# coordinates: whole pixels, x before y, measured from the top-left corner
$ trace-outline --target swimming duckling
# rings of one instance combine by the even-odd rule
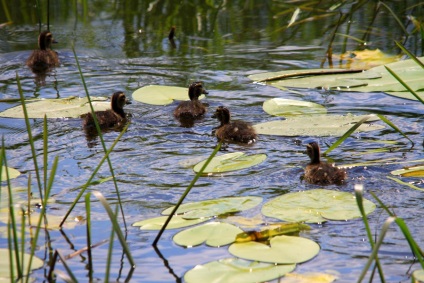
[[[193,82],[189,87],[188,93],[190,100],[188,101],[182,101],[177,107],[174,111],[175,118],[180,119],[197,119],[202,117],[206,113],[206,108],[198,99],[201,94],[209,94],[203,86],[202,82]]]
[[[328,163],[320,161],[320,147],[316,142],[312,142],[307,145],[307,153],[311,160],[311,162],[306,166],[305,170],[304,179],[308,182],[312,184],[322,185],[326,185],[335,184],[340,185],[344,183],[347,177],[347,174],[345,170],[334,166]]]
[[[243,121],[230,121],[230,111],[225,107],[219,106],[216,110],[212,118],[216,118],[220,121],[221,125],[215,128],[215,134],[219,141],[231,142],[251,144],[257,140],[257,135],[254,129],[251,124]]]
[[[126,104],[130,104],[131,102],[127,100],[125,94],[119,91],[113,94],[111,100],[111,109],[104,111],[96,111],[95,114],[100,127],[103,130],[116,128],[125,125],[127,119],[125,114],[123,108]],[[83,125],[84,129],[88,132],[88,131],[93,130],[97,133],[93,117],[91,112],[88,112],[80,117],[84,118]]]
[[[48,31],[44,31],[39,35],[38,40],[39,49],[34,51],[26,61],[26,65],[35,73],[41,73],[49,71],[51,68],[59,66],[60,62],[57,53],[51,49],[52,43],[55,43],[52,33]]]

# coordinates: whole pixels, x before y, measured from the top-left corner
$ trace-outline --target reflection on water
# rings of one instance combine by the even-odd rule
[[[17,0],[6,4],[8,11],[0,9],[0,23],[12,20],[13,24],[0,28],[0,99],[18,99],[16,77],[18,73],[25,97],[51,98],[86,95],[70,48],[74,44],[90,95],[107,96],[120,89],[129,96],[134,90],[149,84],[185,86],[194,81],[204,81],[210,94],[205,98],[210,110],[222,105],[231,109],[234,118],[255,123],[276,119],[265,114],[261,107],[264,100],[279,97],[310,101],[324,105],[330,113],[383,113],[417,144],[421,144],[423,107],[419,103],[376,93],[342,93],[313,90],[282,91],[269,86],[251,83],[246,75],[257,72],[319,67],[325,59],[332,34],[337,29],[332,48],[334,54],[356,49],[359,44],[343,34],[366,40],[369,48],[397,54],[393,41],[405,38],[408,49],[418,50],[419,37],[412,24],[406,26],[410,34],[407,38],[389,13],[373,1],[363,1],[337,6],[338,1],[322,1],[318,7],[313,1],[183,1],[177,5],[175,1],[50,1],[50,29],[59,43],[54,46],[62,65],[45,77],[45,85],[39,85],[24,63],[37,44],[38,29],[35,10],[28,1]],[[211,118],[211,110],[191,128],[182,127],[172,114],[178,103],[161,107],[134,102],[125,109],[131,116],[131,124],[110,156],[124,204],[127,223],[159,215],[161,210],[176,203],[195,174],[185,164],[193,164],[209,155],[217,143],[211,133],[217,122]],[[284,137],[260,136],[257,143],[247,148],[241,145],[230,145],[229,152],[246,151],[250,154],[265,153],[268,157],[267,161],[255,167],[218,176],[200,178],[185,201],[192,201],[239,195],[262,196],[267,200],[287,192],[318,188],[298,180],[309,158],[304,154],[304,144],[315,140],[325,149],[337,139],[330,137]],[[100,145],[88,147],[81,119],[52,119],[48,121],[49,135],[49,162],[59,155],[59,164],[52,193],[58,200],[49,206],[49,213],[63,215],[104,154]],[[303,235],[318,242],[322,249],[318,257],[298,267],[298,272],[321,271],[323,266],[342,274],[340,282],[354,282],[364,265],[369,248],[362,222],[356,220],[341,223],[335,222],[313,225],[313,230]],[[390,171],[403,165],[382,164],[348,169],[348,185],[331,189],[352,192],[354,183],[362,183],[367,190],[373,190],[388,204],[395,208],[398,215],[405,218],[413,234],[421,231],[422,194],[395,183],[386,177]],[[409,151],[408,141],[386,127],[384,131],[355,134],[329,155],[337,165],[392,158],[402,161],[409,161],[423,158],[422,148],[418,146]],[[156,235],[129,227],[127,239],[137,263],[132,280],[145,282],[171,282],[176,280],[150,245]],[[14,186],[27,186],[29,175],[35,176],[24,121],[16,119],[0,119],[0,131],[4,136],[9,165],[25,173],[12,182]],[[230,256],[225,248],[211,249],[200,247],[185,249],[172,245],[171,238],[176,231],[168,231],[163,236],[158,246],[175,274],[180,277],[196,264]],[[386,280],[409,282],[406,272],[411,262],[402,255],[410,250],[398,231],[391,231],[386,239],[394,253],[385,253],[381,259],[385,267]],[[55,231],[49,232],[54,246],[66,254],[86,246],[85,226],[65,231],[67,238]],[[109,237],[109,223],[102,207],[93,201],[93,244]],[[414,1],[388,3],[394,12],[407,12],[422,21],[422,6],[413,6]],[[38,158],[42,158],[43,122],[36,119],[30,121]],[[93,250],[96,256],[94,270],[95,278],[103,278],[107,244]],[[126,261],[120,267],[121,249],[115,243],[113,278],[126,278],[129,268]],[[113,181],[108,181],[89,187],[103,193],[113,205],[117,202]],[[82,281],[86,280],[86,257],[84,253],[72,261],[73,272]],[[383,153],[363,154],[367,150],[395,147],[373,140],[398,140],[402,149]],[[378,231],[385,217],[377,212],[369,216],[373,231]],[[94,180],[103,180],[110,176],[109,167],[103,166]],[[109,148],[119,133],[110,131],[103,136]],[[297,6],[302,8],[295,25],[286,28]],[[176,27],[174,48],[167,37],[172,26]],[[83,204],[78,204],[71,216],[85,215]],[[260,207],[244,213],[248,218],[260,214]],[[1,102],[0,111],[17,104]],[[43,278],[44,270],[34,272],[36,277]],[[8,246],[4,237],[0,242],[2,247]],[[45,250],[41,250],[36,254],[43,258]],[[39,1],[46,8],[46,1]],[[377,16],[372,17],[378,7]]]

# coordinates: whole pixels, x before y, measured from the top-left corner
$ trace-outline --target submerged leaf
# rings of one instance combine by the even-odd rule
[[[154,105],[166,105],[170,104],[175,100],[189,100],[188,92],[188,88],[172,86],[149,85],[138,89],[133,92],[132,97],[134,100],[144,103]],[[198,98],[201,99],[206,96],[202,95]]]
[[[189,219],[193,219],[205,217],[211,217],[223,214],[237,212],[249,209],[259,205],[262,201],[261,197],[248,196],[244,197],[231,197],[214,199],[191,203],[182,204],[178,209],[176,213],[179,214],[183,214],[182,218]],[[169,215],[175,207],[170,207],[162,212],[163,215]]]
[[[160,230],[164,224],[168,217],[169,216],[159,216],[161,217],[157,217],[144,220],[133,223],[132,226],[140,226],[140,230]],[[167,226],[166,229],[174,229],[186,227],[190,226],[207,221],[209,218],[187,219],[182,218],[181,216],[176,215],[174,216],[173,216],[171,220]]]
[[[202,265],[198,265],[187,272],[184,276],[184,281],[188,283],[195,283],[200,282],[204,283],[215,282],[238,282],[249,283],[262,282],[278,278],[295,269],[296,264],[282,265],[277,265],[270,263],[254,262],[241,259],[232,258],[222,259],[223,260],[213,261]]]
[[[278,116],[287,116],[302,115],[321,114],[325,114],[328,112],[324,106],[311,102],[302,101],[289,99],[277,98],[266,100],[263,104],[263,108],[265,112],[271,115]]]
[[[308,272],[303,274],[297,273],[287,273],[285,277],[280,280],[279,283],[330,283],[335,281],[339,278],[338,277],[332,274],[323,273],[317,272]]]
[[[263,205],[262,212],[265,216],[272,217],[285,221],[296,222],[319,223],[329,220],[347,220],[361,217],[361,214],[353,195],[349,193],[323,189],[315,189],[301,192],[288,193],[273,199]],[[368,200],[364,199],[363,203],[366,214],[373,212],[376,208],[375,204]]]
[[[10,263],[9,254],[9,249],[4,248],[0,248],[0,253],[4,255],[0,259],[0,278],[6,281],[10,282],[14,282],[16,278],[10,278],[11,268],[13,268],[15,276],[17,275],[17,267],[15,259],[15,254],[12,250],[12,258],[13,264]],[[37,257],[33,255],[31,263],[31,270],[38,269],[44,266],[44,261]],[[23,276],[27,275],[26,272],[29,265],[29,260],[30,262],[31,255],[27,253],[23,253],[23,262],[20,263],[24,267],[23,271],[24,273]],[[22,259],[22,255],[20,252],[19,255],[20,259]]]
[[[302,230],[308,230],[312,229],[308,225],[299,223],[284,223],[277,225],[273,224],[271,229],[264,229],[260,231],[249,231],[243,232],[237,235],[236,240],[237,243],[252,241],[266,241],[275,236],[281,235],[296,234],[296,235]]]
[[[292,117],[285,120],[278,120],[256,124],[255,123],[254,127],[258,134],[268,135],[291,136],[341,136],[347,131],[356,123],[368,115],[359,116],[349,115],[344,116],[338,115],[320,115]],[[363,124],[355,130],[357,132],[361,132],[379,130],[384,128],[384,126],[373,124]],[[379,120],[379,118],[373,115],[368,121],[374,121]]]
[[[339,55],[333,53],[333,62],[339,62],[343,61],[339,67],[351,69],[362,69],[366,70],[379,65],[387,64],[399,61],[401,59],[401,55],[397,54],[398,55],[387,54],[378,49],[374,50],[364,49],[366,50],[349,51]]]
[[[13,168],[9,167],[2,166],[2,170],[1,181],[5,181],[7,180],[6,169],[8,170],[9,179],[13,179],[19,176],[21,173],[17,170]]]
[[[214,157],[208,165],[204,170],[203,173],[207,174],[210,173],[221,173],[231,171],[239,170],[248,168],[261,163],[267,158],[266,154],[262,154],[248,155],[242,152],[236,152],[232,153],[226,154]],[[206,161],[205,160],[195,165],[193,170],[198,173],[203,166]]]
[[[234,243],[229,248],[229,252],[236,257],[257,261],[275,263],[283,264],[300,263],[310,260],[318,254],[320,249],[319,245],[313,241],[305,238],[293,236],[279,236],[271,238],[270,245],[263,244],[258,242]]]
[[[416,165],[418,166],[414,166],[403,168],[404,169],[395,170],[390,173],[393,175],[399,175],[403,177],[424,177],[424,165]]]

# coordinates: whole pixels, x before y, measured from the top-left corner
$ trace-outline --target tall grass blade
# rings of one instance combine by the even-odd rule
[[[401,42],[395,41],[395,44],[406,54],[415,62],[421,67],[424,69],[424,63],[422,62],[413,54],[400,43]],[[422,30],[422,27],[421,28]]]
[[[378,117],[384,122],[392,128],[399,133],[404,137],[410,141],[412,145],[413,148],[414,146],[414,142],[406,135],[395,125],[383,115],[381,114],[377,114]]]
[[[130,250],[126,242],[119,225],[116,219],[117,219],[115,214],[114,214],[107,201],[101,193],[97,191],[94,191],[93,194],[97,199],[99,199],[109,216],[110,220],[111,220],[113,229],[118,237],[118,238],[123,249],[131,265],[131,268],[135,268],[135,262],[132,257]]]
[[[407,85],[407,83],[402,80],[396,73],[387,66],[384,66],[389,73],[401,84],[419,101],[423,104],[424,104],[424,102],[422,98],[411,88]]]
[[[379,1],[379,4],[386,8],[393,17],[398,24],[400,28],[401,28],[405,35],[409,35],[408,31],[407,31],[402,22],[393,11],[393,10],[382,1]]]
[[[13,247],[11,231],[12,229],[11,220],[9,217],[7,225],[7,232],[8,250],[9,261],[10,265],[9,270],[9,275],[12,280],[16,279],[15,278],[14,272],[15,270],[13,258]]]
[[[114,229],[111,229],[111,233],[109,239],[109,244],[107,257],[106,264],[105,277],[103,282],[111,282],[109,281],[111,265],[113,252],[114,237],[115,233],[114,234]],[[116,206],[115,209],[115,215],[119,214],[118,213],[118,206]]]
[[[43,126],[43,143],[44,141],[43,148],[43,174],[43,180],[44,188],[48,187],[47,186],[47,181],[48,155],[48,134],[47,121],[47,117],[48,116],[44,115]]]
[[[21,250],[21,257],[22,269],[22,273],[25,269],[25,264],[24,266],[25,260],[24,262],[25,250],[25,227],[26,229],[25,222],[25,209],[21,207],[21,236],[20,234],[21,242],[20,248]],[[21,281],[21,282],[25,282],[22,280],[24,280],[22,276]]]
[[[416,190],[423,191],[424,191],[424,189],[418,187],[411,184],[410,183],[401,181],[400,179],[389,176],[387,176],[387,178],[392,180],[402,185],[404,185]]]
[[[336,148],[345,140],[361,125],[373,116],[374,115],[367,115],[359,121],[353,126],[341,137],[332,145],[322,154],[325,155],[326,155]]]
[[[88,272],[89,282],[93,282],[93,277],[92,279],[93,271],[92,253],[91,246],[91,215],[90,198],[91,194],[90,192],[86,194],[85,198],[86,218],[86,237],[87,245],[88,263],[88,267],[87,265]]]
[[[177,203],[165,222],[155,239],[152,245],[156,246],[161,236],[175,213],[178,209],[181,204],[190,191],[197,181],[202,174],[205,169],[217,153],[221,147],[222,143],[222,141],[217,144],[217,145],[212,153],[206,161],[205,163],[199,171],[195,176]]]
[[[64,267],[67,272],[68,275],[70,280],[66,280],[67,278],[62,277],[65,281],[66,282],[78,282],[78,281],[74,275],[66,262],[66,258],[61,254],[59,250],[56,250],[56,252]],[[56,274],[61,274],[57,271],[55,271]]]

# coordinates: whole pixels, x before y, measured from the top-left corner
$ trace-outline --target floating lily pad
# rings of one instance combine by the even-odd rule
[[[241,282],[245,283],[264,282],[278,278],[295,269],[296,264],[282,265],[277,265],[269,263],[254,262],[233,258],[228,258],[207,263],[202,265],[198,265],[187,272],[184,276],[184,281],[188,283],[192,282],[194,283],[201,282],[205,283],[214,282],[235,282],[233,283]]]
[[[12,280],[10,277],[10,270],[13,265],[15,277],[18,272],[17,267],[15,260],[15,254],[12,250],[12,258],[13,264],[11,265],[9,258],[9,249],[4,248],[0,248],[0,252],[3,256],[0,259],[0,278],[5,281],[10,282],[15,281],[16,277]],[[43,267],[44,263],[39,257],[33,256],[31,264],[31,270],[39,269],[39,268]],[[24,253],[23,262],[20,264],[24,266],[23,275],[26,276],[26,272],[29,265],[29,261],[31,257],[29,253]],[[22,259],[20,252],[19,254],[20,259]]]
[[[188,88],[184,88],[180,87],[172,86],[148,85],[138,89],[132,93],[132,98],[135,100],[143,103],[155,105],[166,105],[171,104],[175,100],[189,100],[188,93]],[[201,99],[206,96],[202,95],[198,98]]]
[[[190,226],[207,221],[209,218],[186,219],[182,218],[181,216],[175,215],[174,215],[171,220],[168,224],[166,228],[167,230],[170,229],[174,229],[186,227]],[[144,220],[133,223],[132,226],[140,226],[140,230],[160,230],[165,222],[167,220],[168,216],[159,216],[161,217],[157,217]]]
[[[256,124],[255,123],[254,127],[258,134],[268,135],[289,136],[341,136],[357,122],[367,115],[355,116],[350,114],[345,116],[339,115],[319,115],[294,117],[283,120],[278,120]],[[355,131],[358,132],[363,132],[383,129],[384,126],[374,124],[364,123]],[[379,120],[378,116],[373,115],[368,121],[375,121]]]
[[[422,269],[418,269],[420,270],[415,270],[412,274],[413,279],[417,280],[415,281],[412,282],[420,281],[418,282],[424,282],[424,270]]]
[[[242,211],[252,208],[258,205],[263,201],[261,197],[248,196],[244,197],[234,197],[222,198],[214,199],[191,203],[183,204],[179,207],[176,213],[185,215],[181,216],[185,219],[193,219],[205,217],[211,217],[219,215],[228,213],[232,213]],[[169,215],[175,207],[170,207],[162,212],[162,214]]]
[[[187,229],[176,234],[173,238],[174,242],[181,246],[190,247],[196,246],[205,243],[209,246],[218,247],[230,244],[234,242],[237,234],[244,232],[239,228],[231,224],[219,222],[210,222],[205,224],[191,228]]]
[[[326,114],[327,112],[326,108],[322,105],[311,102],[279,98],[275,98],[267,100],[263,103],[263,110],[267,113],[274,116],[290,116],[301,115],[322,114]]]
[[[287,273],[284,278],[283,278],[278,282],[281,283],[318,283],[316,282],[323,283],[330,283],[336,281],[339,277],[332,274],[317,272],[308,272],[303,274],[297,273]]]
[[[29,118],[44,118],[44,114],[49,118],[77,118],[86,113],[91,111],[87,98],[70,97],[62,99],[44,99],[26,103],[26,106]],[[0,113],[0,117],[19,118],[24,118],[23,110],[21,104],[12,108],[10,108]],[[106,102],[107,98],[101,97],[91,97],[93,106],[96,112],[110,109],[110,102]]]
[[[57,230],[61,228],[59,226],[63,219],[63,216],[53,215],[48,213],[46,214],[47,222],[47,229],[50,230]],[[2,209],[0,213],[0,222],[7,223],[8,223],[10,215],[8,209]],[[26,223],[30,222],[31,224],[32,225],[37,225],[40,217],[40,213],[36,212],[32,212],[29,221],[27,218]],[[78,224],[74,221],[66,221],[63,227],[62,228],[72,229]],[[15,219],[18,219],[20,225],[21,214],[22,216],[22,212],[19,208],[14,210],[15,214]],[[41,223],[41,227],[45,227],[44,222],[43,220]]]
[[[318,254],[320,249],[319,245],[313,241],[302,237],[290,236],[283,236],[285,235],[273,237],[270,241],[270,245],[252,241],[244,243],[234,243],[229,248],[229,252],[236,257],[257,261],[284,264],[301,263],[310,260]]]
[[[271,217],[286,221],[293,222],[321,223],[328,220],[347,220],[362,217],[353,194],[323,189],[315,189],[306,191],[290,193],[285,194],[279,197],[275,198],[263,205],[262,212],[265,216]],[[366,214],[373,212],[376,208],[375,204],[368,200],[364,199],[363,203]]]
[[[235,153],[230,153],[214,157],[202,173],[206,174],[211,173],[220,173],[239,170],[248,168],[261,163],[267,158],[266,154],[262,154],[248,155],[242,152],[233,152]],[[207,160],[205,160],[195,165],[193,169],[195,172],[199,172],[202,167]]]
[[[405,177],[424,177],[424,165],[417,165],[419,166],[414,166],[401,169],[392,171],[391,174],[394,175],[399,175]]]
[[[13,168],[2,166],[2,172],[1,179],[2,181],[6,181],[7,180],[6,169],[7,168],[9,176],[9,179],[13,179],[19,176],[21,173],[17,170]]]

